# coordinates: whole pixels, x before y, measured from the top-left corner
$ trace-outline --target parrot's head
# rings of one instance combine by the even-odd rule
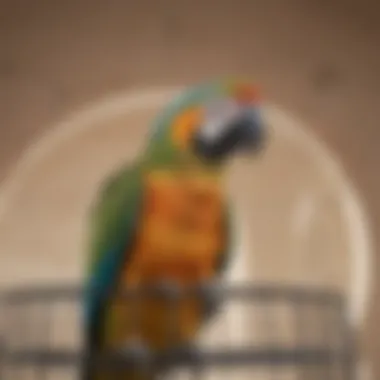
[[[238,81],[230,81],[205,85],[193,88],[179,96],[163,113],[159,119],[150,143],[152,147],[162,154],[167,154],[173,157],[182,157],[194,158],[207,165],[223,165],[230,157],[239,153],[257,153],[262,149],[266,136],[266,129],[261,116],[261,102],[257,90],[253,85]]]

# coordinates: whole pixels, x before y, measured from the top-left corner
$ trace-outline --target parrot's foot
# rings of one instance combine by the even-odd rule
[[[149,349],[141,340],[137,339],[132,339],[127,341],[124,345],[118,352],[118,354],[121,358],[121,359],[134,368],[141,370],[145,370],[149,367],[151,358],[151,353]]]
[[[206,316],[213,314],[219,310],[223,300],[222,288],[219,282],[215,281],[211,281],[207,282],[204,282],[199,285],[198,290],[201,300],[203,307],[203,311]]]

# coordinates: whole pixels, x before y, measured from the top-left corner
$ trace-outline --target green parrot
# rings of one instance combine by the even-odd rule
[[[196,286],[211,289],[227,267],[231,253],[232,228],[228,201],[223,193],[223,177],[230,158],[239,153],[261,151],[267,133],[260,112],[261,102],[254,86],[243,81],[231,80],[210,83],[189,88],[164,109],[157,119],[144,151],[134,162],[125,166],[106,182],[92,210],[90,233],[89,262],[85,296],[85,353],[90,355],[114,352],[134,352],[157,353],[182,347],[190,347],[201,328],[214,313],[216,303],[210,290],[209,297],[182,297],[176,304],[175,313],[166,301],[158,297],[133,297],[121,301],[120,295],[127,290],[155,287],[174,292]],[[87,363],[81,375],[83,380],[151,380],[154,376],[139,369],[120,369],[117,373],[108,369],[96,369]]]

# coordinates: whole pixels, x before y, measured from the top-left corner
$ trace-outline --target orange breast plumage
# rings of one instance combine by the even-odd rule
[[[154,172],[146,178],[146,194],[145,205],[133,256],[133,262],[128,264],[126,271],[126,277],[138,277],[145,282],[149,282],[169,278],[182,282],[194,282],[212,275],[215,262],[222,243],[222,196],[217,179],[211,175],[202,175],[191,173],[174,174],[169,172]]]

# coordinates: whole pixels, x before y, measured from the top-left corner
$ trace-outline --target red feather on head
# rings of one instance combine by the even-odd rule
[[[240,83],[234,85],[233,93],[238,102],[242,104],[253,104],[257,103],[260,99],[260,97],[258,89],[254,86],[250,84]]]

